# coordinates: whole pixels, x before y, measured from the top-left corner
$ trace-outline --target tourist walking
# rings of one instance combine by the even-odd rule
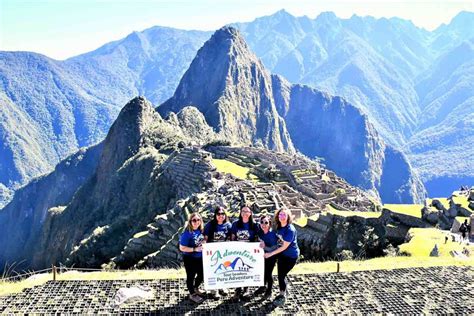
[[[279,240],[279,247],[272,251],[264,254],[265,258],[269,258],[277,255],[278,269],[278,277],[280,293],[275,299],[274,303],[279,306],[285,303],[287,292],[286,276],[295,265],[299,256],[300,252],[297,242],[297,232],[292,222],[293,218],[291,212],[287,209],[279,209],[275,215],[276,233]]]
[[[204,239],[207,243],[216,242],[224,242],[230,239],[231,228],[232,226],[229,221],[228,217],[223,207],[218,206],[214,211],[213,219],[207,223],[204,228]],[[227,295],[226,291],[222,290],[216,291],[209,291],[213,298],[217,299],[221,296],[225,296]]]
[[[253,212],[247,205],[241,208],[238,220],[233,223],[231,229],[231,238],[233,241],[254,242],[256,237],[257,231],[257,226],[253,218]],[[235,294],[233,298],[234,301],[244,300],[244,301],[250,298],[243,294],[247,291],[247,287],[243,288],[236,288]]]
[[[468,237],[469,226],[466,218],[465,220],[460,226],[459,231],[461,234],[460,243],[461,243],[466,240],[468,240],[467,235]]]
[[[259,222],[260,228],[258,232],[258,236],[265,253],[270,252],[274,250],[278,247],[278,238],[276,234],[272,229],[272,217],[269,215],[264,215],[260,217]],[[264,286],[260,287],[255,291],[254,295],[259,295],[264,293],[264,297],[270,297],[273,284],[273,280],[272,273],[274,269],[276,262],[276,256],[272,256],[265,259],[264,282]]]
[[[202,242],[204,242],[203,227],[203,223],[201,215],[195,211],[189,217],[186,229],[183,232],[180,237],[179,248],[183,256],[184,265],[186,272],[186,282],[190,300],[196,303],[201,303],[203,300],[202,294],[198,289],[199,285],[203,282]]]

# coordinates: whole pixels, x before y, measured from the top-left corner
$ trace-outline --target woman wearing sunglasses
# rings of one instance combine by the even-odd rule
[[[279,209],[275,215],[275,221],[277,229],[276,233],[279,240],[279,247],[272,251],[264,254],[265,258],[269,258],[278,255],[278,277],[280,293],[275,299],[275,305],[284,305],[286,298],[286,277],[287,275],[295,265],[300,253],[297,242],[297,233],[295,228],[292,223],[292,213],[287,209]]]
[[[247,206],[243,206],[241,209],[238,220],[233,223],[231,229],[231,239],[234,241],[238,241],[251,242],[255,241],[257,226],[253,218],[252,210]],[[243,288],[236,288],[235,294],[233,298],[234,301],[244,300],[248,300],[250,298],[243,295],[247,291],[247,287]]]
[[[204,300],[199,294],[198,287],[203,281],[202,243],[204,242],[203,227],[202,217],[199,213],[195,212],[190,215],[185,231],[181,234],[180,239],[179,248],[182,253],[187,279],[186,277],[186,282],[189,293],[190,300],[196,303],[200,303]]]
[[[261,246],[264,250],[265,254],[274,250],[278,247],[278,238],[275,232],[271,228],[272,225],[271,216],[267,215],[260,216],[260,229],[258,233],[258,236],[261,242]],[[270,297],[273,284],[272,272],[276,263],[276,255],[265,259],[264,286],[258,288],[254,294],[257,295],[264,293],[264,297]]]
[[[226,241],[230,238],[230,234],[231,226],[224,208],[219,206],[214,211],[214,215],[212,220],[205,225],[204,230],[204,240],[207,242],[222,242]],[[222,289],[218,291],[211,291],[211,295],[217,300],[220,296],[225,296],[228,294]]]

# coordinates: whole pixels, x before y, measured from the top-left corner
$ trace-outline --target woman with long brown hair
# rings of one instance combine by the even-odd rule
[[[186,229],[183,232],[180,237],[179,248],[183,256],[184,265],[186,272],[186,282],[189,293],[189,299],[196,303],[200,303],[204,300],[199,294],[198,287],[203,281],[202,243],[204,242],[203,227],[203,223],[202,216],[198,213],[194,211],[189,217]]]
[[[233,241],[254,242],[256,237],[257,231],[257,226],[253,218],[253,213],[249,206],[243,206],[240,211],[239,218],[237,221],[233,222],[231,229],[231,238]],[[248,288],[244,287],[245,288],[236,288],[233,300],[236,301],[242,300],[245,301],[249,300],[249,297],[244,295]]]
[[[214,210],[214,215],[212,220],[207,223],[204,228],[204,238],[207,243],[216,242],[224,242],[230,239],[230,235],[231,225],[229,221],[228,216],[223,207],[219,206]],[[221,296],[226,296],[227,292],[221,288],[219,291],[210,291],[210,296],[217,300]]]
[[[259,221],[260,229],[258,233],[259,240],[261,241],[261,246],[264,250],[265,254],[274,250],[278,247],[278,238],[276,234],[272,229],[272,217],[269,215],[262,215]],[[264,286],[258,288],[253,294],[256,295],[264,294],[264,297],[269,297],[271,293],[273,282],[272,272],[276,263],[276,255],[265,259],[264,282]]]
[[[277,256],[278,264],[278,277],[280,293],[275,299],[275,305],[284,305],[286,298],[286,287],[287,289],[286,278],[287,275],[295,265],[299,256],[300,252],[297,242],[297,233],[295,228],[292,223],[293,218],[291,212],[287,209],[280,209],[275,213],[276,232],[279,242],[279,247],[275,250],[264,254],[265,259],[273,256]]]

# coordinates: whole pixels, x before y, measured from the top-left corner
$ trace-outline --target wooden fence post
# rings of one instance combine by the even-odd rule
[[[56,272],[56,267],[54,264],[52,267],[53,277],[53,281],[56,281],[56,276],[57,270]]]

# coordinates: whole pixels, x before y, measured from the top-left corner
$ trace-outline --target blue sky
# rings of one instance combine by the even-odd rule
[[[291,1],[273,0],[142,0],[135,1],[111,0],[38,0],[34,1],[12,0],[0,0],[0,50],[22,50],[38,52],[57,59],[63,59],[95,49],[108,42],[119,39],[134,31],[139,31],[155,25],[168,26],[186,29],[213,30],[231,22],[242,22],[251,21],[260,16],[272,14],[280,9],[284,9],[296,16],[306,15],[312,18],[325,11],[334,11],[338,17],[347,18],[354,14],[362,16],[370,15],[376,17],[391,17],[396,16],[413,21],[416,25],[429,29],[433,29],[443,23],[447,23],[461,10],[474,11],[474,0],[463,1],[391,0],[333,0],[313,1],[295,0]]]

